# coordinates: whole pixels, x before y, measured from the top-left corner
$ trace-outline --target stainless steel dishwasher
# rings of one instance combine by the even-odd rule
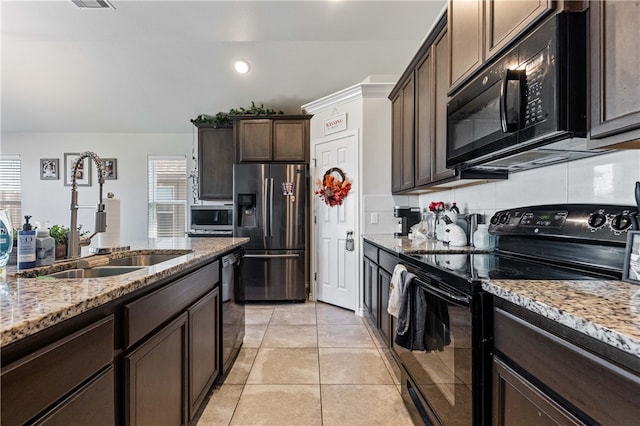
[[[242,284],[240,267],[243,259],[244,250],[242,248],[222,257],[222,285],[221,298],[222,302],[220,322],[221,326],[222,344],[220,350],[221,366],[220,364],[221,377],[225,376],[238,353],[242,345],[245,332],[245,309],[244,304],[240,303],[236,300],[236,293]]]

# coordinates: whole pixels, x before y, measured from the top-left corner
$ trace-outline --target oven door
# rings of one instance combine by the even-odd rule
[[[401,361],[403,372],[402,395],[406,405],[415,421],[438,425],[473,425],[474,374],[473,367],[474,358],[473,349],[474,320],[472,298],[441,283],[432,281],[424,276],[413,280],[412,293],[411,319],[409,331],[414,337],[421,328],[425,331],[423,337],[411,345],[416,349],[410,350],[400,344],[398,336],[394,336],[394,348]]]

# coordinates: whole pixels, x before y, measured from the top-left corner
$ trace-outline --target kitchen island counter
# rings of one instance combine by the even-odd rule
[[[54,279],[32,278],[37,275],[43,275],[73,267],[79,259],[57,262],[53,265],[25,271],[8,270],[6,279],[0,286],[0,346],[5,346],[133,292],[212,260],[248,242],[248,238],[202,238],[152,239],[131,245],[132,251],[128,254],[134,254],[140,250],[158,250],[165,254],[170,253],[181,254],[174,259],[151,266],[146,266],[136,271],[121,275],[97,278],[71,279]]]

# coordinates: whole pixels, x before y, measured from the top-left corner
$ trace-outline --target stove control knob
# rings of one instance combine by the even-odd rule
[[[620,214],[613,217],[611,223],[611,229],[615,232],[621,232],[625,231],[631,227],[632,223],[631,218],[627,215]]]
[[[605,214],[601,213],[593,213],[589,216],[588,221],[588,223],[589,227],[593,230],[601,228],[606,224],[607,218]]]
[[[493,225],[497,225],[499,221],[499,215],[495,214],[497,215],[492,216],[490,220],[491,224]]]
[[[499,220],[500,224],[505,224],[507,223],[509,219],[509,215],[505,213],[505,214],[500,215]]]

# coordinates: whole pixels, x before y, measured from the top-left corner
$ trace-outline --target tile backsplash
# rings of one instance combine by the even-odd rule
[[[364,195],[364,225],[361,230],[366,234],[391,233],[395,231],[397,220],[393,215],[393,206],[404,205],[426,207],[432,201],[444,201],[447,205],[455,200],[462,213],[480,213],[488,217],[499,210],[521,206],[545,204],[574,203],[593,203],[635,205],[634,190],[635,182],[640,180],[640,150],[620,150],[585,159],[559,164],[511,174],[508,179],[461,188],[429,193],[416,196]],[[372,223],[372,213],[377,214],[377,223]]]
[[[635,205],[634,190],[635,182],[640,180],[640,150],[621,150],[589,158],[511,174],[507,180],[438,192],[424,194],[419,197],[419,205],[424,208],[432,201],[456,202],[462,212],[469,213],[481,213],[488,217],[499,210],[521,206],[544,204],[571,203],[593,203]]]

